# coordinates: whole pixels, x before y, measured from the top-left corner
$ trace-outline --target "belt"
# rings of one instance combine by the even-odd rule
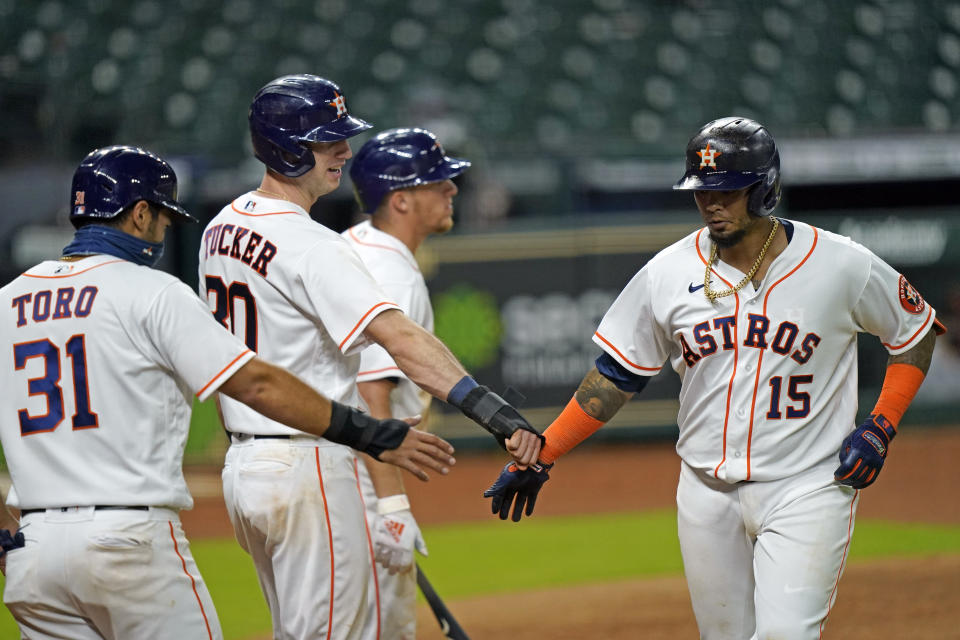
[[[231,438],[235,437],[239,439],[291,439],[292,436],[288,434],[282,435],[251,434],[232,432],[227,432]]]
[[[95,505],[93,510],[127,510],[148,511],[150,507],[141,505],[132,506],[120,505]],[[36,513],[46,512],[48,508],[39,508],[35,509],[21,509],[21,516]],[[50,509],[58,509],[63,512],[67,511],[72,507],[54,507]]]

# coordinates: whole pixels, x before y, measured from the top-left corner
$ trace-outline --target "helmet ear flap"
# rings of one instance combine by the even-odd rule
[[[312,151],[303,145],[299,153],[292,153],[276,145],[275,151],[277,160],[287,168],[287,172],[280,172],[287,176],[293,173],[297,173],[301,174],[312,169],[315,164],[315,160]]]
[[[760,216],[768,215],[763,212],[763,200],[766,193],[763,181],[750,187],[747,200],[747,210],[751,215]]]
[[[781,180],[778,163],[770,168],[768,175],[768,181],[771,182],[764,199],[763,206],[769,216],[778,204],[781,198]]]
[[[263,162],[268,168],[290,177],[298,177],[309,171],[315,164],[313,155],[310,149],[295,137],[281,128],[258,118],[256,121],[251,120],[251,135],[255,156]]]
[[[775,164],[767,170],[763,180],[752,187],[748,195],[747,207],[749,214],[766,217],[770,215],[778,204],[781,197],[781,183],[779,168]]]

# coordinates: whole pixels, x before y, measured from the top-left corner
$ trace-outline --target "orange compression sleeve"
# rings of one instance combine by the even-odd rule
[[[574,396],[560,414],[544,432],[545,443],[540,453],[539,459],[543,462],[551,464],[558,458],[568,452],[603,426],[604,422],[590,416],[581,408]]]
[[[912,364],[896,363],[888,366],[879,398],[873,410],[873,414],[883,414],[892,424],[896,428],[919,388],[925,376],[922,370]]]

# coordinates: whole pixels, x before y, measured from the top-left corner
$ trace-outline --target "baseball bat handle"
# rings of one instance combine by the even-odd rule
[[[432,586],[421,568],[417,563],[417,583],[433,612],[446,638],[450,640],[470,640],[468,636]]]

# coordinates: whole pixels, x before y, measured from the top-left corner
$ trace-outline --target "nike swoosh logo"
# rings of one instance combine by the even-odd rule
[[[700,289],[704,287],[704,283],[696,286],[692,283],[688,286],[689,293],[693,293]]]

